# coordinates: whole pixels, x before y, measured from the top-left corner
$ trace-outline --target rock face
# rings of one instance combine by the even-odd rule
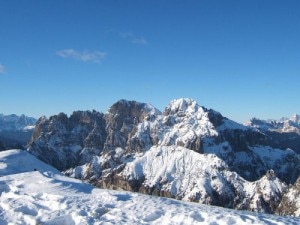
[[[290,215],[300,217],[300,177],[299,177],[294,185],[290,186],[287,192],[283,197],[281,202],[276,211],[279,215]]]
[[[69,118],[63,112],[56,116],[53,116],[48,119],[45,117],[41,117],[37,122],[36,127],[31,140],[29,143],[29,151],[45,162],[55,167],[60,170],[65,170],[72,167],[89,162],[93,155],[99,155],[104,146],[106,135],[104,119],[102,114],[95,111],[91,112],[75,111]]]
[[[107,113],[103,114],[95,111],[75,112],[69,117],[62,113],[48,119],[43,117],[38,120],[36,128],[28,147],[28,151],[44,161],[63,171],[70,176],[85,180],[100,187],[133,191],[137,191],[148,194],[163,196],[233,208],[272,213],[276,210],[287,187],[286,183],[294,183],[300,174],[300,161],[299,154],[292,150],[283,148],[266,133],[253,126],[244,126],[226,118],[216,111],[199,106],[193,99],[178,99],[170,102],[162,113],[151,105],[134,101],[121,100],[111,106]]]
[[[144,103],[140,103],[133,101],[120,100],[111,107],[108,112],[105,116],[107,136],[103,151],[106,153],[112,150],[114,150],[118,147],[126,149],[126,153],[135,152],[140,152],[148,149],[154,144],[151,140],[151,134],[145,132],[143,137],[139,138],[135,136],[138,130],[137,127],[141,122],[155,120],[156,115],[161,113],[156,109],[149,105]]]
[[[2,150],[18,148],[25,148],[32,135],[36,121],[34,118],[25,116],[25,115],[18,116],[14,114],[10,115],[6,115],[0,114],[0,151]]]

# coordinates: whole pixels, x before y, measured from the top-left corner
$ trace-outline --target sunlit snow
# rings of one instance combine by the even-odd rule
[[[0,191],[1,195],[0,202],[0,225],[17,224],[26,224],[35,225],[39,224],[50,225],[109,224],[300,224],[300,219],[291,217],[282,217],[278,216],[225,209],[217,207],[213,207],[195,203],[190,203],[169,199],[127,192],[99,189],[75,179],[69,178],[63,175],[53,168],[41,162],[27,152],[18,150],[8,150],[10,151],[0,152]]]

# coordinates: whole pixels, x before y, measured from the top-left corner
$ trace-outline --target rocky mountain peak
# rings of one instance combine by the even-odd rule
[[[106,115],[105,114],[106,131],[108,135],[106,138],[106,142],[103,151],[108,152],[118,147],[126,150],[126,152],[131,152],[142,151],[145,147],[150,145],[151,143],[148,130],[144,131],[141,131],[145,137],[149,137],[145,144],[145,140],[137,139],[136,134],[138,130],[138,125],[144,122],[149,121],[153,121],[162,113],[151,105],[146,103],[142,103],[134,101],[120,100],[111,106]]]
[[[59,113],[58,115],[52,116],[48,119],[45,117],[41,117],[37,122],[36,127],[29,145],[28,150],[42,160],[52,165],[61,170],[63,170],[87,161],[91,154],[99,153],[103,148],[105,137],[105,129],[103,119],[103,114],[95,111],[76,111],[69,117],[63,113]],[[81,153],[82,151],[86,152],[84,156]]]
[[[286,192],[287,188],[286,184],[276,177],[275,172],[271,169],[266,172],[266,173],[263,177],[256,181],[252,183],[250,187],[255,191],[252,194],[249,207],[250,209],[258,212],[271,213],[275,212],[275,211],[280,203],[282,198],[282,195]]]
[[[114,117],[118,117],[123,118],[132,119],[134,123],[138,123],[142,121],[146,118],[151,115],[160,114],[159,110],[154,107],[151,105],[146,103],[142,103],[135,101],[129,101],[122,99],[117,102],[110,107],[108,111],[107,118],[108,116],[109,119],[110,115],[114,115]]]
[[[274,171],[274,170],[271,169],[267,171],[265,176],[267,176],[265,177],[269,180],[275,180],[276,179],[276,175]]]
[[[195,113],[199,110],[199,106],[195,100],[188,98],[181,98],[179,99],[175,99],[170,102],[165,109],[164,114],[165,115],[172,115],[183,116],[187,114],[191,114]]]
[[[300,126],[300,116],[297,114],[296,114],[292,115],[293,116],[289,119],[295,123],[299,124]]]
[[[182,117],[195,119],[199,121],[202,120],[204,124],[205,123],[204,121],[211,124],[216,128],[221,125],[223,124],[223,120],[226,119],[218,112],[214,110],[205,108],[206,107],[201,106],[194,100],[190,98],[181,98],[179,99],[175,99],[171,101],[165,109],[164,114],[164,116]]]

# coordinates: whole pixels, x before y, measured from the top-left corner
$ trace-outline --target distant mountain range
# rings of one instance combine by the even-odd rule
[[[35,126],[36,120],[35,118],[29,117],[24,115],[18,116],[14,114],[10,115],[6,115],[0,114],[0,151],[2,150],[16,148],[25,148],[26,145],[30,139],[32,135]]]
[[[256,118],[252,118],[249,122],[245,123],[246,126],[249,126],[257,128],[261,130],[273,131],[278,132],[285,133],[294,132],[300,134],[300,116],[296,114],[295,114],[290,118],[284,118],[277,120],[261,120]]]
[[[300,154],[300,115],[295,114],[290,118],[283,118],[279,120],[261,120],[256,118],[252,118],[249,122],[245,123],[246,126],[252,127],[267,135],[271,140],[270,146],[278,147],[283,149],[290,148]]]
[[[95,111],[76,111],[69,117],[63,113],[46,118],[42,117],[36,122],[36,126],[27,150],[43,161],[55,167],[69,176],[84,180],[100,187],[133,191],[232,208],[272,213],[286,214],[300,216],[298,204],[300,199],[299,194],[291,200],[292,193],[299,193],[300,158],[299,131],[299,116],[277,121],[266,121],[254,119],[244,125],[235,122],[223,116],[218,112],[198,105],[194,100],[185,98],[171,101],[162,113],[150,104],[133,101],[121,100],[112,105],[106,114]]]

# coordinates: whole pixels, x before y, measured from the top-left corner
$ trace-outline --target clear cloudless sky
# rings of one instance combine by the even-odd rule
[[[0,0],[0,114],[24,114],[36,117],[43,115],[49,116],[61,112],[69,114],[76,110],[96,110],[104,112],[114,103],[120,99],[133,100],[150,103],[161,110],[174,98],[188,97],[195,99],[200,105],[217,110],[227,117],[240,122],[244,122],[254,116],[263,119],[274,119],[300,112],[300,0],[294,0],[162,0],[87,0]]]

